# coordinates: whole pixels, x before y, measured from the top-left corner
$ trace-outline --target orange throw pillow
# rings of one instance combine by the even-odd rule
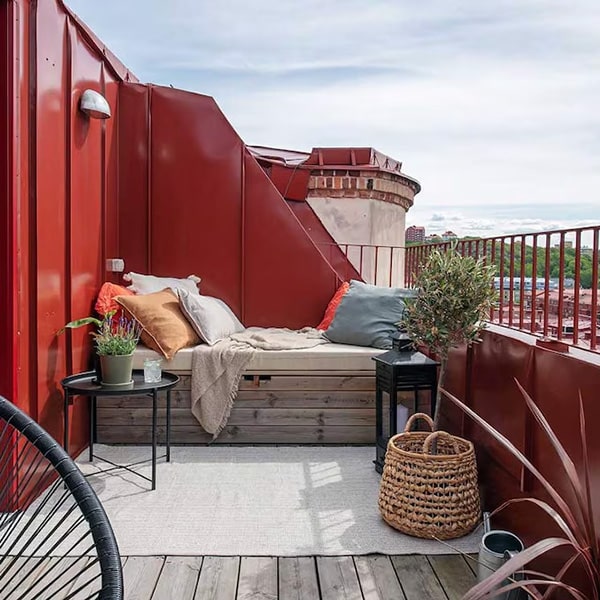
[[[199,344],[200,339],[181,311],[178,297],[170,288],[144,295],[119,296],[116,301],[133,317],[139,322],[142,328],[141,340],[148,347],[162,354],[167,360],[171,360],[177,351],[182,348]]]
[[[122,311],[120,306],[115,300],[115,296],[124,296],[135,295],[132,291],[122,286],[109,282],[105,282],[100,289],[95,306],[95,310],[99,315],[104,316],[110,312],[115,312],[115,316],[118,320]]]
[[[326,330],[334,319],[335,313],[343,297],[346,293],[350,286],[349,282],[343,282],[330,301],[325,311],[324,317],[317,327],[318,330]]]

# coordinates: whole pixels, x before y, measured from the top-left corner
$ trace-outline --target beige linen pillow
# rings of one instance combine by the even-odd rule
[[[130,272],[123,275],[123,280],[132,283],[126,288],[139,295],[144,295],[160,291],[166,288],[179,288],[186,289],[197,295],[199,294],[199,286],[201,279],[195,275],[191,275],[186,278],[160,277]]]
[[[158,292],[137,296],[119,296],[114,299],[133,317],[138,321],[143,329],[141,339],[144,344],[162,354],[170,361],[177,351],[182,348],[199,344],[200,340],[180,309],[179,301],[175,293],[170,288]]]
[[[208,296],[193,294],[183,289],[178,289],[177,293],[179,297],[181,310],[202,340],[211,345],[232,334],[244,331],[244,327],[226,303],[220,299]]]

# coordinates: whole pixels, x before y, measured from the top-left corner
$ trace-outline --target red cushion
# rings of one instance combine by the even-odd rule
[[[324,330],[328,328],[333,320],[337,309],[343,297],[346,293],[350,286],[349,282],[343,282],[330,301],[325,311],[324,317],[317,327],[320,330]]]
[[[95,307],[96,312],[102,316],[103,316],[110,312],[115,312],[115,316],[118,318],[121,312],[121,308],[114,299],[117,296],[127,296],[134,295],[134,292],[122,286],[109,282],[105,282],[100,289],[96,302]]]

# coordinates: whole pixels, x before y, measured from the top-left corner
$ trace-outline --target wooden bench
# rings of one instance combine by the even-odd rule
[[[251,361],[240,383],[239,391],[226,427],[213,444],[374,444],[375,437],[375,364],[371,357],[383,352],[377,349],[327,344],[305,350],[307,361],[296,351],[268,352]],[[116,397],[102,399],[97,408],[97,439],[98,443],[138,444],[150,442],[151,404],[145,397]],[[204,444],[211,441],[212,436],[203,430],[191,412],[191,349],[187,349],[170,363],[164,363],[163,368],[180,376],[181,381],[172,393],[171,438],[173,444]],[[159,407],[159,440],[163,442],[165,434],[165,400],[161,397]],[[157,356],[151,350],[141,349],[136,355],[134,366],[140,369],[144,357]],[[412,393],[405,396],[407,402],[412,402]],[[353,350],[344,355],[344,348]],[[289,353],[282,359],[281,352]]]

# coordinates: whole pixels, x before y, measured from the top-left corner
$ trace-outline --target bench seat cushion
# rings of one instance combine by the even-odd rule
[[[259,371],[263,372],[278,371],[358,371],[375,372],[375,363],[372,358],[382,353],[382,349],[333,343],[327,343],[310,348],[289,350],[269,351],[257,350],[247,367],[246,371]],[[163,361],[162,368],[167,371],[186,372],[191,371],[192,357],[194,347],[180,349],[171,361]],[[160,358],[160,354],[140,344],[134,354],[134,368],[141,369],[145,358]],[[203,351],[210,351],[210,347],[202,344]]]

